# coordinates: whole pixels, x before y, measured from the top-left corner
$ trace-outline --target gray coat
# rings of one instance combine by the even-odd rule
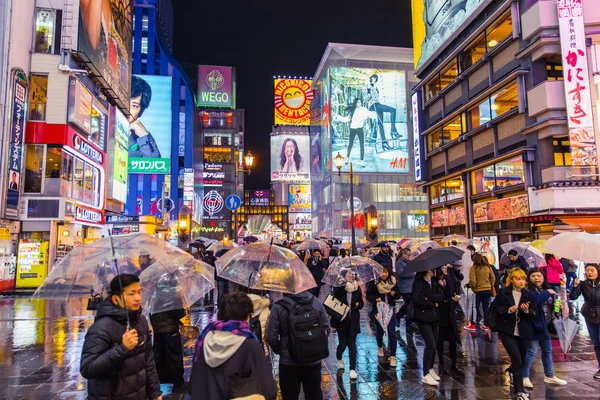
[[[415,274],[410,272],[405,272],[407,262],[400,257],[396,261],[395,269],[396,267],[396,278],[398,289],[400,293],[412,293],[412,290],[414,279]]]

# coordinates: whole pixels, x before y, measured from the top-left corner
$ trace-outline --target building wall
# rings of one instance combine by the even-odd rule
[[[57,70],[60,63],[60,55],[39,54],[33,53],[31,56],[31,72],[37,74],[48,74],[48,84],[46,108],[46,122],[49,124],[65,124],[67,120],[68,97],[69,85],[69,74]]]

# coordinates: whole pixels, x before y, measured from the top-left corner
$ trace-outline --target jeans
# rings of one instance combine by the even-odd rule
[[[575,272],[567,272],[565,273],[566,277],[566,286],[569,291],[571,290],[574,284],[574,281],[577,277],[577,273]]]
[[[552,343],[550,339],[544,339],[540,340],[530,340],[527,352],[523,366],[523,377],[527,379],[530,375],[531,367],[536,357],[538,351],[538,347],[542,347],[542,355],[541,359],[544,369],[544,373],[546,377],[550,378],[554,376],[553,370],[552,357]]]
[[[387,327],[388,341],[389,350],[392,356],[396,357],[397,344],[396,333],[395,329],[396,321],[396,317],[393,313]],[[381,326],[377,320],[376,327],[376,339],[378,347],[381,348],[383,347],[383,338],[384,332]]]
[[[586,320],[586,325],[593,345],[598,363],[598,367],[600,370],[600,324],[591,323]]]
[[[525,392],[523,384],[523,361],[525,360],[529,344],[529,341],[516,336],[500,333],[500,338],[502,343],[510,357],[511,365],[507,370],[513,374],[513,380],[515,393]]]
[[[548,285],[550,286],[550,288],[554,290],[557,294],[560,293],[560,283],[555,284],[553,283]]]
[[[312,365],[302,366],[292,366],[279,364],[279,373],[280,387],[283,400],[298,400],[301,386],[302,386],[306,399],[323,400],[323,395],[321,387],[321,362]]]
[[[185,383],[184,378],[183,351],[182,341],[180,333],[178,331],[169,333],[158,333],[154,334],[154,341],[153,346],[154,358],[157,372],[161,383],[171,383],[176,387],[181,387]]]
[[[348,348],[349,350],[350,370],[356,370],[357,350],[356,342],[357,334],[351,334],[350,327],[343,325],[337,330],[338,334],[339,343],[336,352],[336,359],[341,361],[344,351]]]
[[[423,357],[423,376],[429,375],[429,370],[433,367],[435,360],[436,351],[438,334],[439,329],[439,325],[432,325],[425,323],[418,323],[419,330],[423,338],[425,343],[425,347]]]
[[[491,290],[486,291],[476,292],[476,302],[477,316],[476,323],[481,322],[482,318],[480,310],[480,304],[483,310],[483,320],[485,325],[488,318],[489,308],[491,296]]]
[[[379,103],[375,103],[368,109],[376,112],[377,116],[377,121],[379,132],[380,137],[383,143],[387,143],[383,123],[383,115],[385,112],[390,113],[391,132],[397,132],[396,123],[396,109],[392,107]]]
[[[229,293],[230,289],[230,282],[225,280],[219,279],[217,279],[217,306],[220,306],[221,302],[221,300],[225,295]]]
[[[356,137],[357,136],[358,136],[360,148],[360,157],[361,161],[364,160],[364,133],[363,128],[350,128],[349,142],[349,146],[347,152],[347,158],[350,158],[351,153],[354,141]]]

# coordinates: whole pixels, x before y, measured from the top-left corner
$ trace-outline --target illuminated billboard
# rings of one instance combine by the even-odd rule
[[[412,11],[413,45],[414,51],[415,69],[422,67],[438,50],[442,49],[446,42],[454,35],[458,34],[465,23],[473,14],[478,15],[482,8],[492,0],[412,0]]]
[[[110,0],[98,1],[80,0],[78,41],[77,50],[84,59],[89,59],[91,63],[90,67],[98,73],[103,81],[114,91],[121,102],[125,105],[129,100],[133,30],[132,22],[133,16],[133,0]]]
[[[168,174],[170,170],[172,122],[172,77],[164,76],[152,76],[148,75],[142,76],[132,75],[129,126],[128,149],[129,164],[128,171],[132,173]]]
[[[302,213],[311,212],[311,185],[302,185],[290,184],[288,187],[288,213]]]
[[[112,198],[125,204],[127,195],[127,185],[128,173],[127,169],[128,161],[128,145],[129,123],[127,119],[120,110],[115,108],[114,144],[111,190]]]
[[[283,134],[276,136],[271,136],[271,181],[279,181],[306,182],[310,181],[310,150],[309,135],[289,135]]]
[[[389,172],[406,173],[410,172],[408,143],[410,142],[407,121],[406,72],[365,68],[332,67],[330,73],[332,98],[328,105],[331,116],[331,157],[335,157],[338,153],[345,158],[342,171],[348,171],[350,160],[356,172]],[[327,139],[324,131],[323,140]],[[325,123],[325,109],[323,119]]]
[[[270,190],[254,190],[250,192],[250,206],[269,206],[270,204]]]
[[[274,84],[274,89],[275,125],[310,125],[310,107],[313,97],[312,80],[294,79],[275,79]]]
[[[216,107],[235,108],[235,95],[234,72],[232,67],[218,66],[212,66],[200,65],[198,71],[198,107]]]

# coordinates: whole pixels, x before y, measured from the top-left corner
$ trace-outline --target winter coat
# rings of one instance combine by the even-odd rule
[[[175,310],[157,313],[151,315],[150,319],[152,326],[154,334],[165,333],[169,333],[178,332],[181,324],[180,319],[186,316],[186,312],[183,308],[178,310]]]
[[[546,315],[545,305],[549,299],[553,297],[548,290],[541,290],[535,287],[528,290],[534,298],[535,297],[537,308],[536,316],[531,320],[532,328],[532,333],[531,340],[550,340]]]
[[[582,293],[584,298],[584,303],[581,309],[581,313],[584,317],[586,321],[591,323],[600,324],[600,285],[589,280],[586,280],[579,283],[579,285],[573,287],[570,293],[570,300],[576,300]]]
[[[80,371],[82,376],[88,380],[88,399],[95,400],[140,400],[155,399],[161,396],[159,378],[155,367],[151,336],[148,323],[140,311],[128,311],[115,305],[109,297],[104,300],[99,307],[95,321],[89,329],[86,335],[81,356]],[[122,343],[122,337],[127,327],[127,313],[129,313],[131,328],[137,331],[141,345],[135,347],[131,350],[127,350]]]
[[[492,270],[493,267],[486,264],[482,265],[473,265],[470,270],[470,274],[469,283],[471,290],[476,293],[481,292],[487,291],[491,291],[492,287],[494,286],[496,277]]]
[[[373,257],[373,260],[377,262],[381,265],[388,268],[390,272],[391,270],[392,272],[393,262],[392,257],[390,253],[386,254],[385,254],[380,251],[380,252]]]
[[[376,280],[369,283],[367,287],[367,291],[366,296],[367,300],[371,303],[371,311],[373,315],[378,315],[377,304],[377,299],[379,299],[392,307],[395,307],[395,300],[400,299],[400,294],[396,281],[396,283],[389,293],[385,294],[379,293],[376,283],[378,281]],[[394,295],[390,294],[393,290]]]
[[[439,323],[439,311],[436,306],[436,303],[441,303],[444,299],[444,297],[441,289],[432,278],[431,284],[422,278],[420,279],[416,279],[413,285],[412,296],[411,301],[414,301],[415,313],[415,318],[418,322],[436,325]]]
[[[529,263],[525,259],[524,257],[519,255],[517,259],[513,262],[513,261],[510,262],[508,270],[517,267],[521,268],[524,272],[527,272],[529,268]]]
[[[281,357],[279,359],[280,364],[291,366],[298,366],[291,355],[288,334],[288,313],[286,308],[278,302],[273,305],[268,325],[267,341],[272,350]],[[289,296],[295,301],[302,305],[310,304],[319,314],[328,336],[330,332],[330,323],[328,314],[327,314],[321,301],[307,291]],[[312,365],[320,363],[320,361],[310,364]]]
[[[270,315],[270,299],[261,297],[255,294],[249,294],[250,299],[252,300],[253,304],[254,311],[252,317],[258,319],[261,329],[261,335],[260,340],[263,345],[266,357],[270,355],[267,340],[268,323]]]
[[[307,262],[307,266],[313,277],[318,286],[322,285],[322,279],[323,279],[326,267],[326,263],[322,257],[319,261],[314,257],[310,257]]]
[[[459,295],[460,291],[460,282],[453,271],[449,269],[448,274],[445,278],[446,283],[444,287],[440,288],[443,295],[443,301],[439,304],[438,311],[440,312],[440,321],[448,321],[445,325],[440,322],[440,329],[451,329],[453,330],[458,343],[461,343],[456,313],[456,302],[452,299],[455,295]],[[445,318],[441,315],[444,311],[447,313]]]
[[[552,257],[547,260],[546,274],[546,278],[548,283],[552,285],[555,284],[560,284],[560,276],[564,273],[562,265],[556,258]]]
[[[414,280],[415,274],[411,272],[406,272],[406,266],[408,262],[399,257],[396,262],[395,269],[396,267],[396,279],[398,288],[400,293],[411,293]]]
[[[331,322],[331,326],[339,331],[340,330],[349,330],[350,336],[355,336],[361,332],[360,325],[360,311],[364,306],[364,302],[360,285],[357,290],[352,293],[349,315],[342,321],[332,318]],[[343,286],[333,288],[333,296],[342,303],[348,305],[348,293]],[[359,303],[357,308],[356,303]]]
[[[492,305],[498,313],[498,319],[497,323],[499,333],[514,336],[515,326],[517,322],[517,315],[519,320],[518,324],[519,338],[524,339],[530,339],[533,333],[533,327],[532,322],[537,316],[538,308],[536,298],[526,289],[522,289],[521,299],[518,305],[519,307],[516,313],[509,313],[509,308],[515,305],[512,290],[512,286],[508,286],[500,289]],[[529,312],[527,313],[520,309],[520,305],[529,302]]]
[[[256,340],[224,331],[212,331],[207,334],[203,342],[202,350],[194,362],[190,381],[191,385],[191,399],[196,400],[226,400],[258,394],[262,395],[267,399],[277,399],[277,387],[272,374],[272,369],[264,353],[262,345]]]

